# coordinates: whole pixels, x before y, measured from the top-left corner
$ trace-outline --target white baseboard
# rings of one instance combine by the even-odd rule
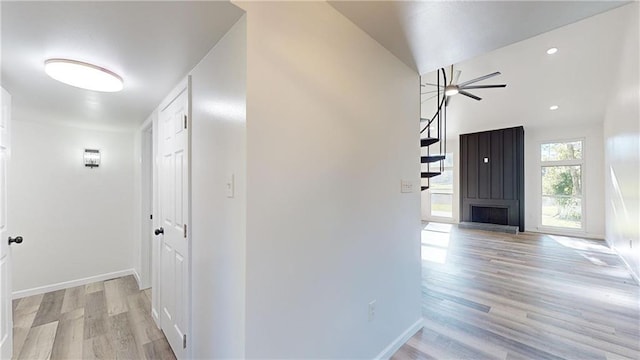
[[[633,268],[631,266],[626,260],[619,252],[613,244],[612,244],[607,241],[608,244],[618,257],[623,263],[629,272],[632,278],[632,279],[637,283],[635,284],[640,286],[640,280],[639,275],[635,273]]]
[[[605,240],[604,234],[600,234],[588,233],[580,231],[562,231],[561,229],[539,228],[525,228],[525,232],[529,232],[541,234],[546,235],[555,235],[569,237],[573,237],[589,239],[598,240]]]
[[[154,321],[154,322],[159,329],[161,328],[161,326],[158,311],[157,313],[156,309],[152,308],[152,317]]]
[[[384,359],[388,359],[414,335],[421,329],[423,328],[423,324],[424,320],[421,318],[412,325],[407,329],[397,338],[377,355],[374,359],[379,360]]]
[[[136,273],[134,269],[128,269],[119,271],[108,273],[93,276],[74,280],[57,283],[28,289],[13,292],[12,295],[13,299],[25,297],[49,292],[84,285],[98,281],[102,281],[129,275]]]
[[[135,278],[139,289],[142,289],[141,282],[141,278],[137,270],[135,268],[131,270],[133,270],[133,274]]]

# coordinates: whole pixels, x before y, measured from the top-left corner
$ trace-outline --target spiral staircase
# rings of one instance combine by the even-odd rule
[[[435,98],[435,112],[431,118],[420,118],[421,128],[420,147],[427,150],[422,152],[427,154],[421,156],[421,191],[429,189],[431,179],[442,174],[444,170],[444,163],[446,155],[446,119],[447,97],[444,92],[443,86],[448,83],[445,68],[440,68],[437,73],[436,92],[435,96],[422,91],[425,86],[421,83],[421,98],[425,95],[429,96],[428,100]],[[425,101],[421,100],[421,115],[422,113],[422,106]]]

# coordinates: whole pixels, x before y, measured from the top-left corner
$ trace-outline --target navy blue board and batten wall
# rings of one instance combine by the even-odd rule
[[[521,126],[510,128],[460,135],[460,217],[462,222],[477,222],[504,225],[519,226],[519,231],[524,232],[524,128]]]

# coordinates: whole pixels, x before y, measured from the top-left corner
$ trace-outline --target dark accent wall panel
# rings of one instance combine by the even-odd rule
[[[520,231],[524,231],[525,217],[525,204],[524,181],[524,131],[523,127],[519,127],[516,133],[516,162],[517,187],[518,191],[519,209]]]
[[[469,163],[467,167],[467,177],[473,179],[478,178],[478,141],[477,137],[470,137],[466,139],[467,145],[467,156]],[[468,190],[468,195],[474,198],[478,196],[478,181],[471,181],[466,183],[466,187]]]
[[[479,133],[477,139],[478,137],[478,156],[480,161],[478,163],[478,176],[477,180],[478,192],[478,198],[483,199],[490,199],[490,185],[491,181],[490,164],[483,161],[490,156],[490,134],[485,132],[486,133]]]
[[[513,200],[517,199],[517,194],[516,192],[517,184],[513,175],[516,171],[515,153],[510,151],[505,151],[503,161],[503,198],[506,200]],[[503,145],[505,149],[511,149],[515,148],[515,133],[514,129],[504,129]]]
[[[472,221],[472,206],[481,207],[507,209],[509,225],[519,226],[520,231],[524,231],[524,128],[520,126],[512,128],[460,135],[460,215],[461,221]],[[486,157],[489,162],[484,162]]]
[[[503,189],[504,177],[503,166],[504,156],[503,139],[504,133],[500,131],[490,132],[490,153],[488,165],[490,169],[490,177],[491,199],[503,199]]]

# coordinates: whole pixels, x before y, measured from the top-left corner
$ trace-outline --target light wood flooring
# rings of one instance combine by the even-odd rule
[[[110,280],[13,300],[13,319],[14,359],[176,359],[163,333],[155,325],[151,316],[150,303],[150,289],[140,292],[133,275]]]
[[[425,226],[422,237],[423,279],[422,283],[424,328],[409,340],[391,359],[640,359],[640,306],[639,289],[618,257],[601,241],[527,233],[515,235],[461,229],[447,225],[431,223]]]

